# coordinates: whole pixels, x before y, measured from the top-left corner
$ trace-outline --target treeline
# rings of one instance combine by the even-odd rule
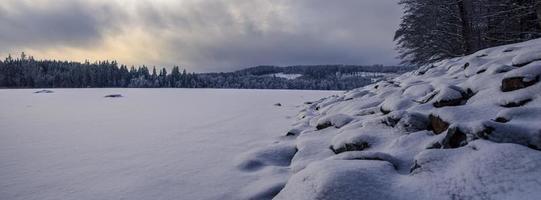
[[[122,87],[145,88],[232,88],[259,89],[300,89],[323,90],[346,90],[364,86],[373,82],[375,78],[384,78],[380,76],[342,76],[342,74],[362,71],[385,72],[403,72],[412,69],[408,67],[358,66],[331,65],[327,66],[297,66],[287,67],[265,66],[256,67],[229,73],[191,73],[174,66],[170,73],[164,68],[159,69],[142,66],[137,68],[119,64],[115,61],[87,62],[82,63],[78,62],[39,60],[28,57],[23,53],[20,58],[7,57],[4,61],[0,61],[0,87],[5,88],[85,88]],[[287,79],[274,76],[273,73],[301,74],[301,77],[294,79]]]
[[[130,69],[125,65],[120,65],[115,61],[104,61],[92,63],[88,62],[81,63],[77,62],[42,60],[35,60],[31,57],[28,57],[23,53],[20,58],[13,59],[10,55],[0,64],[0,87],[15,88],[85,88],[90,87],[94,88],[111,87],[182,87],[188,85],[187,81],[193,80],[196,75],[186,73],[186,71],[180,72],[178,67],[174,67],[171,73],[168,74],[166,70],[162,69],[158,72],[154,67],[151,73],[148,68],[144,66],[138,68],[132,67]]]
[[[367,72],[390,73],[398,73],[400,74],[409,71],[413,69],[412,67],[404,66],[394,66],[372,65],[368,66],[348,65],[303,65],[299,66],[289,66],[285,67],[271,66],[259,66],[245,69],[237,71],[238,73],[250,75],[260,75],[280,73],[289,74],[302,74],[306,78],[311,78],[318,79],[331,77],[336,75],[337,73],[342,74],[352,74],[358,72]]]
[[[405,14],[395,36],[401,58],[404,62],[412,64],[425,64],[448,58],[461,56],[470,54],[485,48],[524,41],[541,37],[541,0],[402,0],[398,3],[404,6]]]

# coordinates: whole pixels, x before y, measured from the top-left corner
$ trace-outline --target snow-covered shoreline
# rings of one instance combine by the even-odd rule
[[[322,99],[307,106],[298,116],[298,121],[289,132],[289,138],[267,147],[260,148],[260,152],[277,152],[274,156],[291,159],[289,167],[291,177],[275,199],[505,199],[538,199],[541,193],[541,86],[539,82],[541,74],[541,39],[526,42],[487,49],[465,57],[446,60],[426,66],[393,79]],[[296,150],[293,156],[281,151],[285,145]],[[261,160],[265,154],[253,153],[253,160]],[[267,162],[270,167],[277,163]]]

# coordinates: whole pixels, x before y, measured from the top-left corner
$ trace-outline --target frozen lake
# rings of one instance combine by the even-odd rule
[[[34,94],[34,90],[0,90],[0,199],[18,200],[89,199],[235,199],[241,188],[261,177],[236,170],[234,161],[237,155],[259,145],[270,143],[288,130],[303,102],[317,99],[339,92],[325,91],[234,90],[192,89],[55,89],[53,93]],[[123,94],[123,98],[104,98],[104,94]],[[279,102],[284,106],[273,106]]]

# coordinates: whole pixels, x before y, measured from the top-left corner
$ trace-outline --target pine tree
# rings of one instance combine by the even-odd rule
[[[173,67],[171,74],[170,86],[173,87],[178,87],[177,85],[181,78],[181,76],[180,71],[178,66],[174,66],[176,67]]]

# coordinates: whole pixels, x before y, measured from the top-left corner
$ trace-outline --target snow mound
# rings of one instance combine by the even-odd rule
[[[469,56],[445,60],[418,69],[395,78],[309,103],[301,112],[292,132],[297,150],[290,163],[291,177],[275,199],[497,199],[536,199],[541,193],[541,132],[541,86],[539,82],[541,74],[541,39],[516,44],[486,49]]]
[[[293,140],[285,140],[281,141],[277,141],[274,143],[262,146],[256,149],[248,151],[240,155],[236,159],[237,165],[237,169],[244,172],[254,174],[261,178],[251,183],[240,191],[239,198],[242,199],[271,199],[280,192],[285,185],[289,176],[289,166],[292,159],[296,152],[298,151]]]
[[[239,156],[239,164],[237,165],[239,169],[247,171],[255,171],[267,166],[289,166],[291,160],[297,151],[295,145],[290,143],[278,143],[247,152],[243,155]]]

